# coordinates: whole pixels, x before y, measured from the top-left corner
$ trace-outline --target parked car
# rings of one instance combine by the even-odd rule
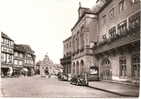
[[[68,79],[68,78],[67,74],[62,73],[58,73],[57,77],[58,77],[59,80],[63,81],[67,81]]]
[[[83,75],[79,75],[77,76],[73,76],[70,82],[71,84],[79,86],[88,86],[88,81],[86,79]]]

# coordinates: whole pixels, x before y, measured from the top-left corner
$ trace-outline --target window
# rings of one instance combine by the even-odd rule
[[[33,64],[33,60],[31,60],[31,64]]]
[[[1,42],[4,43],[4,39],[3,37]]]
[[[130,17],[129,18],[129,29],[131,30],[132,29],[136,30],[137,28],[137,31],[140,27],[140,12],[139,12],[135,14]]]
[[[9,48],[7,51],[10,53],[13,53],[13,49]]]
[[[67,47],[68,49],[68,45],[67,43]]]
[[[6,54],[2,53],[1,54],[1,61],[4,62],[6,61]]]
[[[7,55],[7,63],[12,63],[12,55],[8,54]]]
[[[23,65],[23,61],[19,61],[19,65]]]
[[[18,55],[22,58],[23,58],[23,54],[21,53]]]
[[[14,56],[18,56],[18,52],[16,52],[15,51]]]
[[[11,42],[11,46],[14,46],[14,42],[12,40]]]
[[[31,55],[29,54],[26,56],[31,57]]]
[[[17,65],[18,65],[18,60],[14,60],[14,64]]]
[[[109,12],[109,16],[111,20],[114,16],[114,8],[112,8]]]
[[[70,43],[70,48],[71,46],[71,41]]]
[[[124,21],[119,24],[118,23],[118,28],[119,34],[123,35],[127,33],[127,20]]]
[[[80,49],[83,49],[84,47],[84,33],[82,31],[80,34]]]
[[[124,6],[125,2],[124,0],[121,0],[119,4],[119,12],[122,12],[124,10]]]
[[[11,62],[10,61],[9,57],[11,56],[8,54],[7,55],[7,63]]]
[[[6,39],[4,37],[4,44],[6,44]]]
[[[9,58],[9,63],[12,63],[12,58],[13,60],[12,55],[9,55],[9,56],[8,60]]]
[[[106,15],[103,16],[103,20],[102,24],[105,25],[106,23]]]
[[[133,5],[138,3],[140,0],[131,0],[131,4],[133,7]]]
[[[114,27],[116,26],[112,27],[109,31],[110,38],[115,38],[116,34],[116,27]]]
[[[135,79],[139,79],[140,71],[140,58],[139,54],[135,54],[137,55],[133,55],[132,58],[132,77]]]
[[[6,41],[9,42],[7,44],[9,48],[10,46],[10,40]]]
[[[124,78],[125,77],[127,76],[127,72],[126,61],[126,56],[123,56],[119,57],[120,70],[120,76]]]

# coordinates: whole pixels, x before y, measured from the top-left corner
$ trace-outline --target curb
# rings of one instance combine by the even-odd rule
[[[87,86],[87,87],[92,88],[98,90],[104,91],[110,93],[118,95],[125,97],[138,97],[140,96],[133,95],[129,95],[123,94],[116,92],[115,92],[108,90],[96,87],[91,86]]]
[[[108,81],[102,80],[104,82],[114,83],[126,85],[134,87],[139,87],[138,83],[137,85],[132,83],[132,84],[121,82],[112,81]]]

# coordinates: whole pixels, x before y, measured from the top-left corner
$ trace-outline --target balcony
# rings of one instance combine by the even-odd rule
[[[102,53],[115,48],[129,44],[136,41],[140,40],[140,32],[138,27],[135,29],[136,28],[128,30],[123,33],[117,34],[114,38],[110,38],[105,41],[100,43],[96,46],[94,48],[94,54],[97,54]]]

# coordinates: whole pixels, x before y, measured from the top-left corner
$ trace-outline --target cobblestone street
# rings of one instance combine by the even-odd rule
[[[57,81],[59,80],[54,77],[52,78],[42,78],[38,76],[33,76],[35,77],[30,77],[12,78],[2,78],[1,85],[2,83],[1,89],[1,93],[3,97],[102,97],[106,98],[107,97],[122,97],[120,96],[110,93],[98,90],[86,87],[80,86],[71,85],[69,82],[63,81]]]

